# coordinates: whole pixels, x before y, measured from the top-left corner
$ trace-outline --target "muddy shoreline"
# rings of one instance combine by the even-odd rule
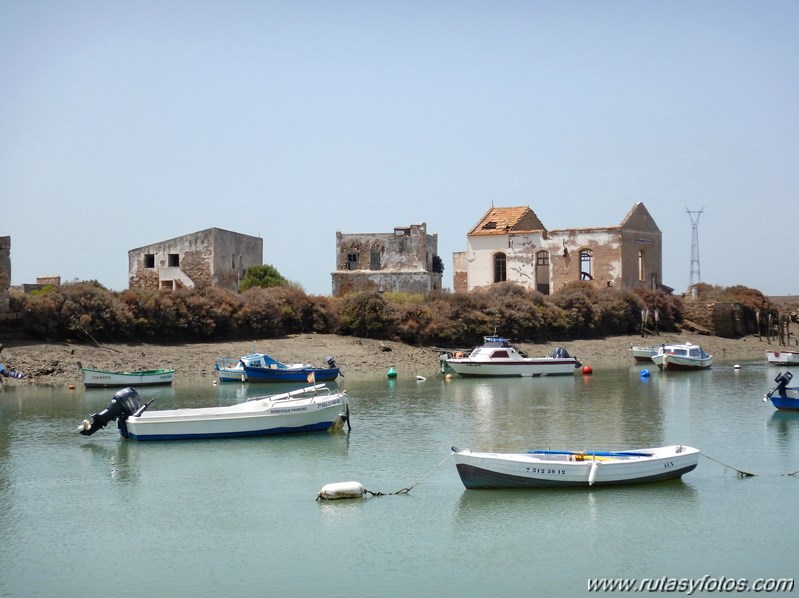
[[[433,375],[439,371],[438,357],[443,349],[436,347],[415,347],[396,342],[324,334],[299,334],[277,339],[182,344],[116,343],[93,344],[70,342],[7,341],[0,352],[0,362],[24,373],[26,377],[20,380],[6,380],[7,384],[41,383],[46,384],[81,383],[80,367],[125,371],[161,368],[175,368],[179,379],[205,377],[214,378],[214,363],[218,357],[235,358],[253,351],[264,352],[285,363],[304,362],[324,367],[326,356],[333,356],[344,374],[383,374],[393,367],[403,376]],[[629,351],[630,345],[654,345],[671,342],[700,344],[706,352],[714,355],[716,364],[738,361],[765,360],[765,350],[779,348],[777,341],[755,336],[733,339],[684,332],[677,334],[642,337],[638,335],[543,344],[515,343],[530,356],[546,356],[554,347],[562,346],[594,370],[603,366],[621,366],[634,363]]]

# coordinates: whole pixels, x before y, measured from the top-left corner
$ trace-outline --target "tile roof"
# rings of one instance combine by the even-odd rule
[[[477,224],[468,234],[473,235],[507,234],[509,232],[513,232],[537,230],[544,230],[544,226],[530,208],[526,206],[517,206],[519,207],[499,208],[491,207]]]

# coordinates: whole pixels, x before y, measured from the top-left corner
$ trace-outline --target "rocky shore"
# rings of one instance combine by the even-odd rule
[[[326,356],[333,356],[344,374],[381,375],[393,366],[401,377],[418,375],[433,376],[439,371],[438,355],[445,349],[434,347],[414,347],[402,343],[333,335],[300,334],[277,339],[163,345],[157,344],[95,344],[68,342],[50,343],[27,341],[7,341],[0,352],[0,362],[24,373],[25,378],[8,382],[12,384],[35,383],[49,384],[80,383],[80,366],[102,369],[129,371],[160,368],[175,368],[180,379],[214,377],[214,363],[218,357],[235,358],[254,351],[265,352],[286,363],[304,362],[324,367]],[[604,366],[617,366],[634,363],[629,350],[631,345],[656,345],[666,342],[697,343],[715,357],[717,363],[764,359],[765,350],[779,347],[777,341],[758,336],[730,339],[684,332],[679,334],[645,337],[635,335],[544,344],[516,343],[519,348],[531,356],[547,355],[555,346],[561,346],[595,370]]]

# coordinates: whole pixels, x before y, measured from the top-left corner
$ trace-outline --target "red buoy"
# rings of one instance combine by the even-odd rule
[[[589,366],[584,366],[582,369],[582,374],[585,375],[591,375],[593,372],[592,368]]]

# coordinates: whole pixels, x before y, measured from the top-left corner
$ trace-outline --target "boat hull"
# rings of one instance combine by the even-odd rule
[[[124,387],[131,386],[135,387],[172,384],[175,377],[175,370],[154,370],[135,372],[118,372],[98,370],[86,368],[82,368],[83,382],[86,387]]]
[[[639,363],[652,363],[652,358],[656,352],[656,347],[636,346],[630,347],[631,354],[635,361]]]
[[[267,368],[251,367],[244,365],[243,369],[248,381],[253,382],[296,383],[305,383],[309,381],[309,376],[313,373],[313,379],[317,382],[333,381],[338,377],[340,372],[339,368]]]
[[[500,363],[496,362],[482,362],[473,360],[453,358],[444,360],[445,365],[459,375],[465,377],[532,377],[566,375],[573,375],[575,370],[580,366],[580,362],[575,359],[564,360],[545,358]]]
[[[185,409],[145,412],[140,415],[127,418],[120,430],[123,436],[140,441],[203,439],[245,437],[304,432],[325,431],[338,421],[347,408],[346,392],[294,400],[275,400],[271,396],[228,407]]]
[[[769,398],[776,409],[784,411],[799,411],[799,387],[785,387],[783,390],[777,389],[768,395]]]
[[[712,357],[704,358],[687,358],[669,355],[656,355],[650,359],[662,370],[667,371],[688,371],[703,370],[711,368],[712,364]]]
[[[605,453],[585,456],[581,459],[579,453],[564,452],[542,455],[527,453],[516,454],[474,453],[467,450],[454,452],[456,467],[462,482],[467,489],[508,489],[605,486],[648,483],[676,479],[691,471],[697,466],[699,454],[697,449],[685,446],[674,446],[615,453]]]
[[[789,351],[766,351],[765,353],[768,364],[773,365],[799,365],[799,352]]]

